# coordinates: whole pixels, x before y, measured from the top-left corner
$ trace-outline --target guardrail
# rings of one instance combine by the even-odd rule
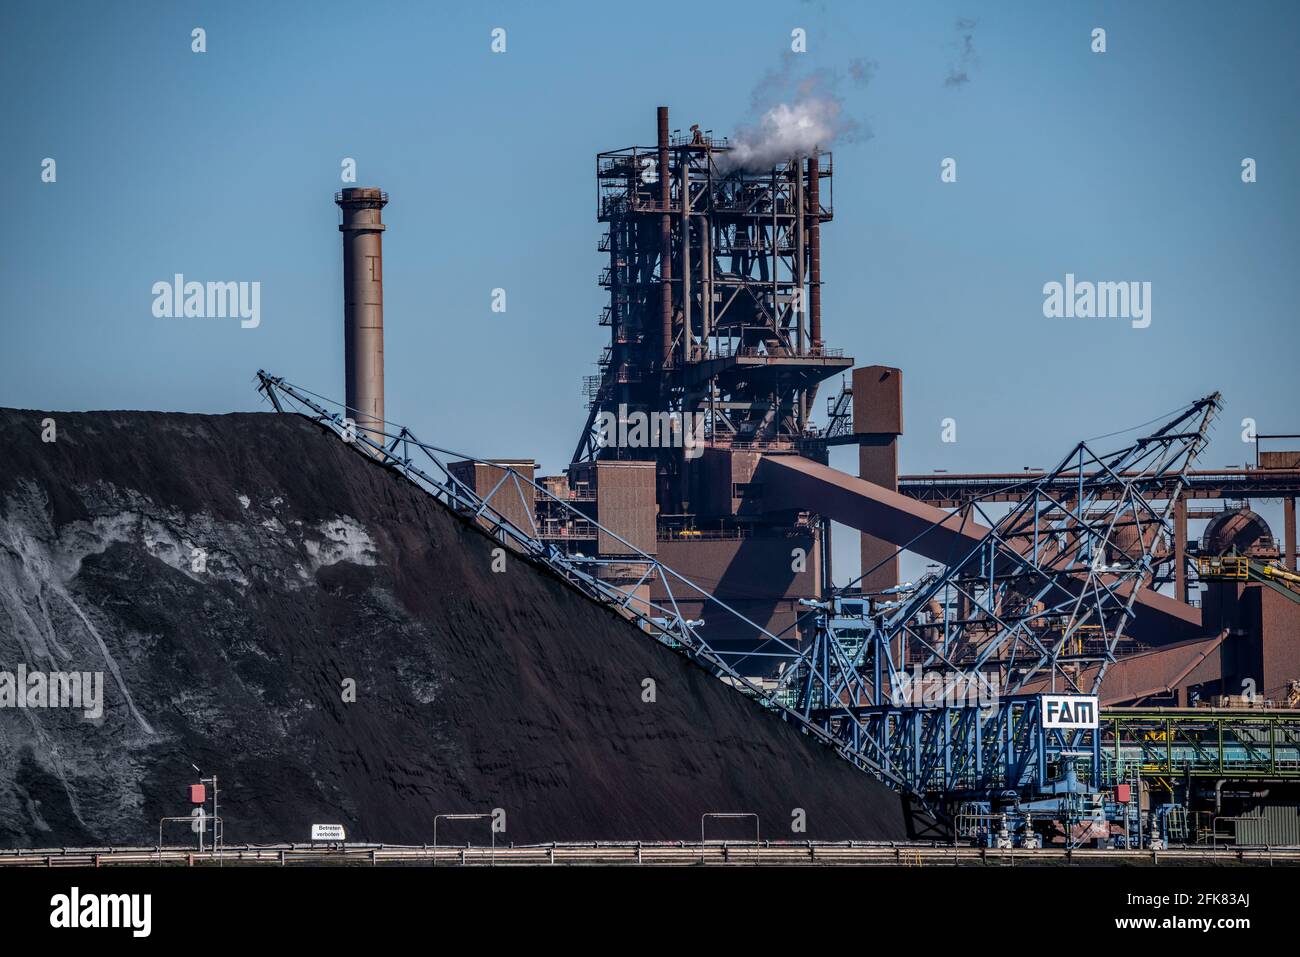
[[[327,846],[292,843],[268,845],[226,845],[221,851],[200,853],[189,847],[115,847],[0,850],[0,867],[92,867],[146,865],[180,866],[405,865],[517,866],[612,865],[641,866],[759,865],[764,866],[1000,866],[1091,864],[1259,865],[1300,864],[1300,846],[1177,846],[1163,850],[1070,848],[1000,849],[900,842],[708,842],[559,842],[517,846],[450,846],[347,843]]]

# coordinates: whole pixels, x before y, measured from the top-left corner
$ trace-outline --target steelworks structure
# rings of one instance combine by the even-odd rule
[[[656,145],[605,151],[596,158],[597,218],[607,228],[598,246],[610,257],[599,281],[610,293],[599,321],[611,338],[585,388],[590,408],[565,479],[554,480],[552,489],[592,501],[591,514],[763,625],[786,630],[798,620],[798,598],[822,591],[825,534],[805,509],[775,516],[763,509],[753,477],[762,454],[793,453],[816,432],[809,419],[819,383],[852,367],[852,359],[825,346],[821,327],[820,228],[833,217],[831,153],[816,152],[755,169],[737,164],[729,142],[693,127],[686,135],[670,129],[667,107],[658,108]],[[690,601],[685,614],[709,618],[715,641],[749,641],[749,629],[715,604]],[[623,549],[592,538],[593,526],[556,523],[556,542],[615,558]],[[675,438],[656,433],[634,442],[614,442],[638,416],[674,423]],[[688,454],[685,437],[696,443],[696,454]],[[646,597],[666,597],[654,586]]]
[[[1137,595],[1151,568],[1149,555],[1128,555],[1122,568],[1097,563],[1123,519],[1166,525],[1169,517],[1148,507],[1140,483],[1129,483],[1108,522],[1089,521],[1086,506],[1109,481],[1096,481],[1071,504],[1056,497],[1051,508],[1034,507],[1002,521],[964,561],[893,613],[836,595],[827,603],[806,602],[817,640],[795,643],[762,628],[605,526],[596,530],[626,549],[617,561],[565,551],[543,540],[532,516],[542,500],[575,517],[582,514],[576,504],[556,497],[513,464],[470,458],[422,442],[405,427],[388,425],[377,441],[369,432],[354,434],[341,405],[336,412],[284,380],[259,372],[260,388],[280,413],[296,408],[393,470],[412,480],[524,558],[546,566],[576,589],[628,617],[652,638],[674,648],[861,768],[903,791],[933,813],[951,812],[963,799],[1054,796],[1071,802],[1074,823],[1085,816],[1087,795],[1128,772],[1122,762],[1167,776],[1173,751],[1163,764],[1150,760],[1151,747],[1100,732],[1051,731],[1041,725],[1041,697],[1032,693],[1003,695],[994,709],[897,700],[906,667],[895,650],[921,641],[935,651],[927,662],[955,674],[961,653],[973,651],[1017,693],[1044,677],[1095,690],[1102,678],[1081,665],[1109,662]],[[1187,433],[1175,429],[1213,406],[1211,398],[1196,403],[1169,426],[1115,453],[1097,455],[1081,443],[1062,466],[1101,463],[1115,472],[1139,470],[1150,485],[1175,473],[1203,441],[1205,423]],[[1244,773],[1300,764],[1300,727],[1288,719],[1260,740],[1248,719],[1231,724],[1234,744],[1250,744],[1243,757],[1207,751],[1205,735],[1197,734],[1194,748],[1177,747],[1178,760],[1207,776],[1226,764]],[[750,650],[728,650],[705,637],[703,622],[682,615],[689,598],[717,605],[751,629]],[[920,636],[913,630],[938,587],[966,594],[971,618],[932,622],[948,637]],[[748,678],[744,664],[756,656],[778,662],[782,680],[770,682]],[[1024,515],[1037,515],[1042,548],[1024,549]],[[625,588],[605,574],[611,564],[635,570],[636,580]],[[1024,666],[1009,672],[1007,646],[1025,643]],[[643,584],[659,582],[668,597],[663,603],[641,598]],[[1063,789],[1057,775],[1080,759],[1090,785],[1070,774]],[[1082,645],[1100,634],[1104,647],[1100,654]],[[1260,746],[1267,741],[1271,763],[1260,764]],[[479,492],[485,474],[491,487]],[[1178,729],[1200,726],[1183,720]]]
[[[1098,734],[1062,736],[1039,727],[1038,695],[1046,691],[1095,694],[1112,703],[1188,703],[1192,687],[1221,702],[1239,676],[1257,670],[1268,688],[1298,676],[1295,662],[1280,665],[1266,646],[1289,647],[1279,630],[1299,598],[1289,583],[1279,583],[1252,620],[1249,602],[1203,611],[1188,601],[1187,500],[1205,494],[1190,464],[1202,447],[1217,395],[1193,403],[1162,430],[1103,456],[1082,442],[1058,468],[937,503],[898,477],[898,444],[903,431],[901,370],[886,365],[852,369],[851,381],[828,399],[824,429],[809,421],[819,384],[854,363],[825,343],[821,311],[820,226],[831,219],[831,157],[823,152],[761,169],[733,169],[728,142],[698,128],[680,135],[659,109],[655,147],[630,147],[597,155],[597,217],[607,228],[599,247],[610,259],[600,278],[611,297],[600,318],[611,338],[587,387],[588,416],[566,477],[542,480],[592,518],[585,532],[570,522],[551,525],[562,547],[614,562],[619,550],[592,530],[605,523],[714,597],[710,602],[645,586],[636,575],[606,577],[652,603],[673,602],[713,656],[840,742],[862,765],[931,799],[993,792],[1042,793],[1062,770],[1059,756],[1077,749],[1097,785],[1123,771],[1103,763]],[[895,708],[891,692],[913,665],[995,679],[1008,704],[994,722],[969,709]],[[602,444],[600,424],[663,413],[700,415],[704,452],[691,459],[681,449]],[[833,589],[828,561],[831,520],[860,532],[863,576],[848,589]],[[939,563],[923,582],[899,587],[898,562],[904,550]],[[828,468],[828,448],[846,444],[858,447],[857,477]],[[1238,656],[1242,630],[1258,635],[1259,653]],[[791,553],[811,556],[805,571],[787,574]],[[1288,502],[1287,554],[1294,556],[1293,502]]]
[[[1171,526],[1173,499],[1157,507],[1148,496],[1181,476],[1205,444],[1211,418],[1220,406],[1218,394],[1194,402],[1162,427],[1120,449],[1103,452],[1082,441],[1014,507],[995,522],[976,500],[940,523],[960,533],[948,538],[951,555],[943,567],[908,589],[903,601],[848,615],[839,600],[822,614],[814,657],[829,662],[819,672],[805,668],[790,678],[802,684],[798,697],[802,712],[857,748],[871,741],[878,760],[905,771],[910,784],[922,792],[957,799],[1003,791],[1039,793],[1050,788],[1052,767],[1064,756],[1089,754],[1093,769],[1100,764],[1097,732],[1048,730],[1038,709],[1041,693],[1097,696],[1155,568],[1152,552],[1143,545]],[[939,700],[924,700],[914,674],[937,675]],[[838,630],[854,631],[861,637],[852,655]],[[839,719],[842,703],[856,704],[854,722]],[[976,538],[968,529],[977,522],[991,525]],[[1073,470],[1073,484],[1059,486],[1059,477]],[[953,701],[960,680],[971,686]]]
[[[819,382],[852,366],[852,360],[824,346],[821,327],[820,228],[832,218],[830,152],[791,158],[768,168],[750,169],[732,163],[729,142],[694,130],[686,136],[670,134],[667,107],[659,107],[657,147],[627,147],[597,155],[597,216],[607,229],[598,246],[610,259],[599,280],[611,295],[599,323],[610,328],[610,343],[599,361],[600,373],[588,380],[590,413],[572,461],[644,458],[644,450],[603,444],[596,425],[601,411],[623,419],[628,412],[700,414],[704,419],[704,437],[712,448],[790,448],[812,432],[808,415]],[[679,449],[660,449],[656,456],[663,517],[686,516],[692,498],[699,498]]]
[[[1238,781],[1300,769],[1300,711],[1281,716],[1267,763],[1259,759],[1261,737],[1251,729],[1231,735],[1249,759],[1212,748],[1196,717],[1170,718],[1165,731],[1196,742],[1153,761],[1150,727],[1116,718],[1087,732],[1052,729],[1044,719],[1043,693],[1094,695],[1105,705],[1190,704],[1189,692],[1200,688],[1224,705],[1233,681],[1254,672],[1291,707],[1298,703],[1300,580],[1277,573],[1257,515],[1231,513],[1207,534],[1201,555],[1246,549],[1250,562],[1208,565],[1201,579],[1219,576],[1204,610],[1187,601],[1187,501],[1221,478],[1191,471],[1219,396],[1192,402],[1161,428],[1109,453],[1080,442],[1051,473],[898,480],[898,443],[903,431],[901,370],[887,366],[860,367],[828,402],[825,428],[813,426],[811,413],[820,383],[851,368],[854,360],[825,345],[821,316],[820,226],[831,219],[831,156],[819,151],[756,170],[735,164],[729,142],[697,129],[677,134],[660,107],[655,146],[618,149],[597,155],[597,217],[607,227],[598,247],[610,256],[599,280],[611,297],[599,319],[611,337],[587,386],[588,414],[571,462],[563,475],[539,476],[530,458],[458,458],[382,421],[381,191],[348,189],[335,198],[344,210],[348,398],[339,413],[279,379],[262,374],[262,389],[280,411],[285,397],[346,439],[351,415],[359,448],[420,484],[515,551],[548,568],[859,766],[943,815],[982,801],[984,829],[1000,805],[1060,801],[1073,822],[1102,789],[1162,787],[1169,802],[1195,798],[1191,783],[1231,769]],[[907,694],[913,668],[995,692],[1000,706],[919,700]],[[862,577],[845,588],[831,584],[829,537],[832,520],[862,533]],[[1277,452],[1248,478],[1254,488],[1292,490],[1300,456]],[[905,551],[938,563],[919,583],[898,584],[898,558]],[[857,477],[828,467],[830,446],[858,446]],[[1124,806],[1122,838],[1131,843],[1133,815]],[[1291,510],[1284,554],[1295,558]],[[423,453],[435,468],[422,472],[411,456]],[[985,507],[991,502],[1011,505],[1000,518]],[[640,416],[640,440],[625,442]],[[1172,781],[1179,760],[1186,784]]]

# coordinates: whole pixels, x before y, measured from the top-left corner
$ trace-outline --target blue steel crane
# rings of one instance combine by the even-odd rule
[[[846,743],[899,774],[913,790],[954,800],[966,795],[1050,793],[1049,767],[1062,754],[1089,758],[1096,768],[1097,732],[1074,728],[1050,729],[1041,710],[1044,695],[1092,699],[1094,727],[1097,693],[1135,614],[1135,601],[1152,579],[1161,537],[1170,535],[1177,495],[1167,495],[1171,479],[1179,480],[1204,445],[1221,397],[1216,393],[1192,403],[1155,431],[1113,451],[1101,452],[1081,441],[1054,468],[1029,483],[1021,500],[997,519],[979,498],[945,520],[956,526],[987,525],[988,531],[914,586],[903,586],[904,600],[881,603],[833,597],[819,608],[820,622],[810,661],[817,663],[781,679],[798,687],[797,710]],[[844,706],[854,702],[854,720],[843,720]],[[1070,477],[1071,492],[1059,491],[1064,477]]]

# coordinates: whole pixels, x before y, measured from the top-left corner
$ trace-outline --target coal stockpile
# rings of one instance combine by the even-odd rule
[[[505,811],[505,841],[698,839],[702,813],[754,811],[770,839],[898,839],[907,837],[898,796],[542,569],[510,556],[503,573],[492,571],[492,541],[417,488],[299,416],[265,414],[53,413],[0,411],[0,847],[155,843],[161,817],[189,814],[186,785],[217,772],[227,843],[307,840],[310,823],[342,823],[353,841],[430,843],[435,813]],[[440,828],[439,840],[487,841],[487,825]],[[43,704],[31,694],[35,674],[51,682]],[[72,673],[86,677],[81,698],[66,698]],[[183,824],[165,833],[175,843],[194,839]],[[791,832],[796,808],[806,815],[806,833]],[[644,679],[655,679],[655,701],[643,701]],[[90,691],[95,673],[103,676],[98,708]],[[61,673],[65,700],[49,701]]]

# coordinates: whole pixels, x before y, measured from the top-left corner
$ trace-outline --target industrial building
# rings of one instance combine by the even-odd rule
[[[696,128],[675,131],[661,106],[655,143],[601,152],[596,158],[598,249],[609,256],[598,280],[610,297],[597,320],[610,337],[584,387],[589,410],[564,474],[541,476],[528,456],[446,463],[444,478],[413,471],[406,447],[428,448],[382,421],[382,290],[356,287],[380,276],[377,190],[344,190],[349,409],[373,440],[367,447],[512,545],[622,613],[949,822],[957,834],[1005,846],[1037,846],[1036,842],[1276,842],[1300,809],[1300,601],[1295,512],[1300,486],[1300,436],[1261,435],[1254,466],[1208,471],[1195,465],[1222,402],[1217,394],[1198,399],[1153,432],[1105,453],[1082,441],[1050,472],[898,475],[898,443],[904,434],[902,369],[857,363],[827,343],[821,300],[821,229],[833,219],[831,154],[817,151],[756,169],[735,162],[728,140]],[[996,693],[999,709],[908,698],[909,674],[925,671]],[[862,576],[846,588],[833,586],[830,541],[832,522],[861,534]],[[897,558],[905,551],[935,563],[918,582],[900,582]],[[1065,726],[1048,719],[1063,695],[1082,705],[1090,720]],[[1252,504],[1281,499],[1285,526],[1280,542]],[[829,448],[857,446],[857,476],[829,467]],[[849,381],[819,398],[819,387],[836,377]],[[285,384],[262,380],[273,399]]]

